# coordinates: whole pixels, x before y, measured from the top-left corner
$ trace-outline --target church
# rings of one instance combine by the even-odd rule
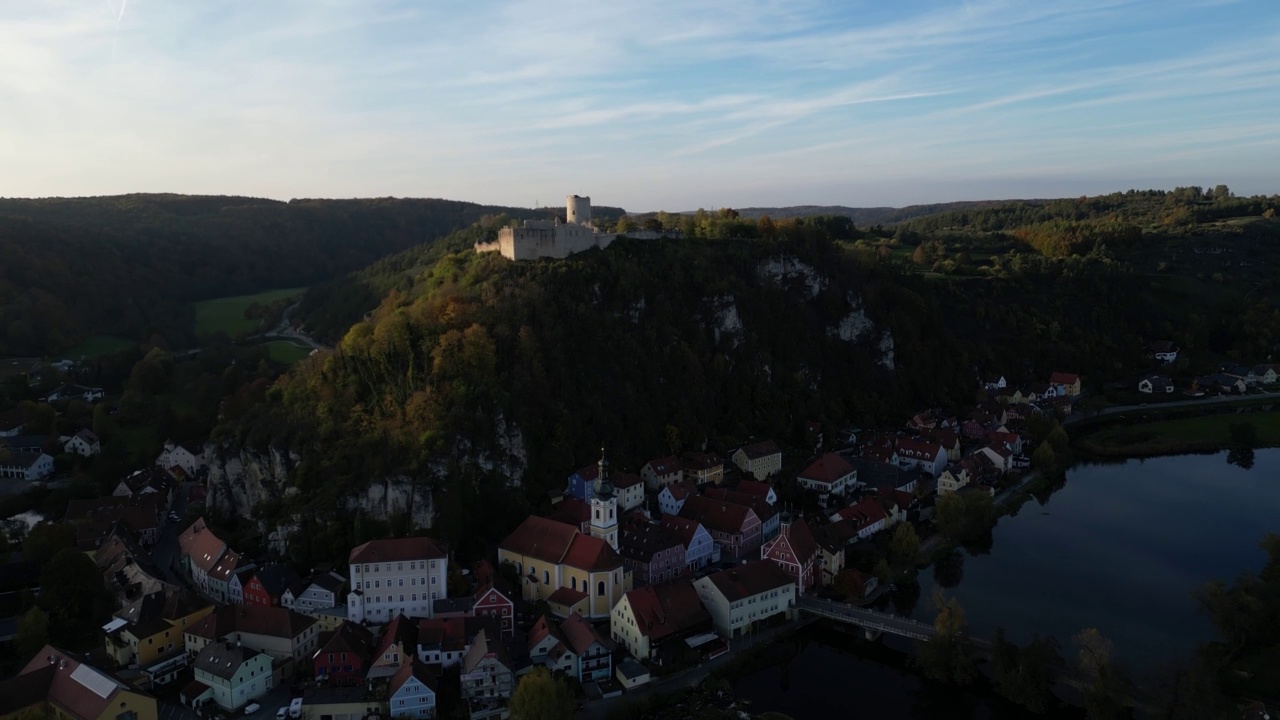
[[[546,601],[557,616],[565,617],[573,613],[594,620],[608,620],[613,606],[632,586],[632,575],[624,569],[622,558],[618,553],[619,521],[618,502],[610,479],[607,461],[602,456],[591,502],[589,533],[584,533],[576,526],[537,516],[530,516],[499,545],[498,557],[500,562],[513,564],[519,574],[522,598],[528,601]]]

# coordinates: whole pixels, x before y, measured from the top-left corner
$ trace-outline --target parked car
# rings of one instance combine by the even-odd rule
[[[289,706],[283,706],[278,709],[276,716],[276,720],[285,720],[288,716],[290,708]]]
[[[244,707],[244,715],[250,715],[260,710],[261,706],[257,702],[253,702]]]
[[[299,697],[292,699],[288,709],[290,718],[296,719],[301,717],[302,711],[303,699]]]

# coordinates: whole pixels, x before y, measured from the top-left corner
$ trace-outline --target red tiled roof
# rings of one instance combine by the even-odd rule
[[[552,593],[548,598],[549,603],[561,605],[567,607],[571,607],[589,597],[587,593],[569,588],[561,587]]]
[[[861,530],[874,524],[879,521],[887,519],[888,516],[883,507],[871,497],[865,497],[853,505],[843,509],[838,512],[839,517],[852,521],[857,529]]]
[[[50,645],[46,645],[27,664],[19,673],[19,677],[30,676],[27,682],[48,682],[47,697],[49,703],[60,707],[73,717],[84,718],[98,718],[106,712],[120,691],[129,689],[116,678]],[[51,678],[47,677],[49,665],[55,668]]]
[[[668,456],[652,460],[647,464],[651,471],[657,475],[662,476],[681,472],[683,468],[679,460],[673,456]]]
[[[1079,374],[1055,372],[1050,375],[1049,380],[1050,384],[1072,385],[1079,381]]]
[[[664,514],[660,520],[660,524],[679,539],[686,548],[691,544],[700,524],[697,520],[676,515]]]
[[[316,651],[316,656],[327,653],[350,652],[367,664],[374,649],[374,639],[372,633],[361,624],[344,621],[325,644]]]
[[[591,505],[573,496],[567,496],[557,504],[554,511],[547,516],[549,519],[579,528],[585,523],[589,523],[591,518]]]
[[[316,623],[314,619],[286,608],[251,605],[226,605],[217,607],[214,611],[188,627],[185,632],[209,640],[217,640],[233,632],[239,632],[292,639],[299,637],[308,628]]]
[[[793,579],[770,560],[758,560],[735,568],[718,572],[707,577],[710,581],[728,601],[734,602],[758,595],[765,592],[784,587],[793,583]]]
[[[802,519],[792,523],[789,529],[784,529],[782,533],[769,542],[775,545],[785,541],[790,547],[795,557],[802,561],[807,561],[818,554],[818,546],[806,521]]]
[[[579,533],[572,540],[561,562],[572,567],[590,572],[612,570],[622,566],[621,558],[608,543],[599,538]]]
[[[571,614],[561,622],[560,630],[571,650],[580,657],[584,656],[593,644],[598,643],[606,649],[612,649],[612,643],[600,635],[592,625],[577,614]]]
[[[695,519],[709,529],[727,533],[740,533],[743,527],[754,513],[750,507],[732,502],[716,500],[705,496],[691,496],[685,503],[680,512],[683,517]]]
[[[708,487],[703,491],[704,496],[717,500],[726,501],[750,507],[763,522],[777,514],[778,510],[771,506],[763,496],[748,494],[718,487]]]
[[[351,550],[348,561],[352,564],[425,559],[442,559],[447,557],[433,539],[424,536],[416,537],[374,540],[365,543]]]
[[[227,546],[208,529],[195,536],[189,555],[191,563],[206,573],[210,574],[227,551]]]
[[[643,479],[638,475],[623,472],[611,471],[609,477],[616,489],[625,489],[643,483]]]
[[[945,449],[956,447],[960,441],[955,431],[948,429],[935,428],[921,433],[921,436],[939,444]]]
[[[636,589],[626,594],[639,632],[654,641],[659,641],[670,635],[686,631],[710,620],[710,615],[702,604],[690,579],[679,579],[668,583]]]
[[[836,483],[839,479],[848,475],[854,471],[852,467],[843,457],[836,453],[827,453],[815,461],[799,474],[801,478],[829,485]]]
[[[748,459],[753,460],[764,458],[781,452],[777,444],[772,440],[767,440],[742,447],[741,451],[745,454]]]
[[[712,470],[716,468],[723,467],[723,461],[717,456],[713,454],[703,453],[687,453],[682,456],[681,464],[685,470],[702,471]]]
[[[416,658],[403,663],[389,681],[388,690],[389,697],[394,696],[411,677],[417,680],[434,692],[437,685],[435,676],[426,665]]]
[[[767,499],[772,487],[769,483],[744,479],[739,481],[735,488],[737,492],[762,499]]]
[[[664,488],[664,491],[669,493],[672,498],[677,501],[683,500],[689,496],[690,492],[688,489],[677,483],[669,485]]]
[[[560,563],[578,533],[577,529],[560,522],[536,516],[529,516],[510,534],[499,544],[500,549],[552,563]]]
[[[897,444],[897,451],[901,457],[913,459],[934,459],[940,454],[945,455],[945,449],[937,442],[923,439],[901,438]]]

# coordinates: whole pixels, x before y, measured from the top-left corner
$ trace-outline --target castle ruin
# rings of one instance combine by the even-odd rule
[[[499,252],[502,256],[512,260],[532,260],[542,258],[563,259],[574,253],[598,247],[602,249],[607,247],[619,236],[614,233],[598,233],[592,222],[590,197],[571,195],[566,197],[565,222],[557,218],[553,220],[525,220],[520,227],[500,229],[497,241],[476,243],[474,247],[476,252]],[[642,230],[625,233],[627,237],[635,239],[654,239],[679,233],[674,231],[660,232]]]

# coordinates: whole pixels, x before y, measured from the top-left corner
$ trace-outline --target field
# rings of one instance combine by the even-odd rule
[[[220,298],[195,303],[196,329],[199,335],[221,332],[233,337],[254,332],[260,329],[258,320],[246,318],[244,314],[246,309],[254,303],[265,305],[287,298],[300,296],[307,288],[294,288],[268,291],[251,295],[236,296]]]
[[[121,337],[105,335],[96,335],[88,338],[75,347],[65,353],[66,358],[76,360],[83,358],[92,358],[132,348],[136,343]]]
[[[309,356],[311,349],[286,340],[277,340],[263,344],[271,358],[276,361],[289,364],[295,363]]]
[[[1256,427],[1258,447],[1280,447],[1280,411],[1231,413],[1159,421],[1132,425],[1117,425],[1101,431],[1081,442],[1081,446],[1088,451],[1108,455],[1147,456],[1182,452],[1204,451],[1231,446],[1230,425],[1248,423]]]

